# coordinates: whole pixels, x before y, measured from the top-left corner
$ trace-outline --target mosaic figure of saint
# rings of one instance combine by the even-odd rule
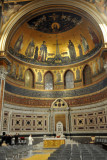
[[[11,65],[8,65],[7,71],[9,75],[10,71],[11,73]]]
[[[86,39],[84,38],[86,37],[84,37],[80,34],[82,44],[84,51],[85,55],[89,50],[89,46]]]
[[[19,66],[19,79],[22,79],[23,75],[23,72],[22,67]]]
[[[42,80],[42,76],[41,72],[38,72],[38,82],[41,82]]]
[[[95,45],[96,47],[99,43],[99,40],[95,32],[89,27],[88,26],[89,33],[91,37],[91,38],[93,41],[93,42]]]
[[[76,58],[76,54],[74,45],[71,41],[70,39],[69,41],[68,47],[69,51],[70,59],[73,60]]]
[[[14,50],[17,52],[18,52],[22,49],[23,41],[23,35],[20,35],[14,46]]]
[[[46,42],[44,40],[43,43],[40,48],[41,61],[44,62],[46,61],[47,55],[47,49]]]
[[[82,48],[80,44],[78,46],[79,51],[79,55],[82,56],[83,56]]]
[[[80,78],[80,70],[78,68],[76,71],[76,79],[79,80]]]
[[[57,80],[55,81],[60,82],[61,80],[61,74],[59,72],[56,74]]]
[[[93,75],[96,75],[97,74],[96,67],[96,63],[94,62],[92,66],[93,70]]]
[[[35,51],[34,60],[37,60],[38,58],[38,46],[36,46]]]
[[[29,58],[31,58],[33,56],[35,47],[34,41],[32,40],[29,44],[26,50],[25,55]]]
[[[12,69],[12,75],[15,79],[16,75],[16,66],[17,65],[13,64]]]
[[[102,60],[98,59],[98,67],[99,73],[101,70],[101,61]]]

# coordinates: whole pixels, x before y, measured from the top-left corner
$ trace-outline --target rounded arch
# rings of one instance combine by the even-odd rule
[[[54,88],[54,80],[53,75],[51,71],[47,71],[44,76],[44,89],[47,90],[53,90]]]
[[[88,4],[87,3],[87,2],[82,3],[76,2],[75,0],[69,1],[71,0],[66,1],[66,0],[55,1],[57,0],[45,1],[47,2],[40,0],[41,1],[34,0],[36,1],[31,2],[28,4],[27,4],[23,7],[15,14],[14,13],[14,17],[11,19],[9,21],[3,29],[2,33],[3,33],[1,37],[0,44],[0,49],[1,51],[5,51],[6,49],[7,44],[6,42],[8,41],[8,37],[12,37],[10,36],[9,36],[17,22],[23,17],[32,11],[33,11],[38,8],[43,8],[43,7],[48,5],[55,6],[52,4],[59,5],[63,5],[67,6],[67,5],[73,8],[76,7],[80,12],[82,11],[87,13],[85,14],[87,14],[97,23],[99,27],[102,32],[104,40],[105,45],[107,42],[107,25],[106,25],[104,20],[101,17],[98,11],[96,10],[95,9],[93,5],[93,7]],[[27,16],[25,17],[29,18],[28,17],[30,14]]]
[[[25,87],[32,88],[34,88],[34,74],[32,70],[31,69],[27,69],[25,72]]]
[[[65,89],[69,89],[74,88],[74,74],[71,70],[67,70],[64,74],[64,87]]]
[[[84,66],[86,67],[83,68],[83,85],[87,85],[92,83],[92,72],[90,66],[88,64]]]

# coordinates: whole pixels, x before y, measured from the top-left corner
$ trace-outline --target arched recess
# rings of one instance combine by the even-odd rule
[[[92,82],[92,76],[91,69],[89,65],[86,65],[83,70],[83,84],[86,85],[93,83]]]
[[[64,87],[65,89],[69,89],[74,88],[74,76],[72,72],[72,71],[69,70],[65,72],[64,79]]]
[[[44,86],[45,90],[53,90],[54,87],[53,82],[53,76],[51,72],[49,71],[45,74],[44,79]]]
[[[25,72],[25,87],[34,88],[34,74],[31,69],[27,69]]]
[[[58,122],[61,122],[63,125],[63,130],[64,132],[68,130],[69,123],[68,112],[68,107],[69,109],[68,105],[65,100],[64,100],[60,98],[56,99],[52,104],[51,107],[54,117],[53,115],[53,119],[54,131],[56,131],[56,126]]]

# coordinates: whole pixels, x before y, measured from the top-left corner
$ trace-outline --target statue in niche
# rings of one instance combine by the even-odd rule
[[[83,37],[80,33],[81,40],[83,47],[85,55],[89,50],[89,46],[85,38],[86,37]]]
[[[75,60],[76,56],[75,48],[73,43],[72,43],[70,39],[69,42],[68,46],[70,58],[71,60]]]
[[[11,65],[8,65],[7,71],[8,73],[9,74],[11,70]]]
[[[78,68],[76,71],[76,79],[79,80],[80,78],[80,70]]]
[[[101,62],[99,58],[98,60],[98,67],[99,73],[101,70]]]
[[[40,54],[42,63],[43,62],[45,62],[47,57],[47,49],[46,42],[44,40],[43,43],[40,48]]]
[[[12,69],[12,75],[15,79],[16,75],[16,68],[15,64],[13,64]]]
[[[38,46],[36,46],[35,51],[34,60],[38,60]]]
[[[93,42],[95,45],[96,47],[99,43],[99,40],[95,32],[89,27],[88,26],[89,33],[91,37],[91,38],[93,41]]]
[[[19,79],[21,80],[23,77],[23,72],[22,67],[19,66]]]
[[[83,56],[82,48],[80,44],[78,46],[79,51],[79,55],[82,56]]]
[[[92,66],[94,67],[92,67],[93,69],[93,75],[96,75],[97,74],[96,69],[96,63],[94,62]]]
[[[20,35],[14,46],[14,50],[17,52],[18,52],[22,49],[23,43],[23,35]]]
[[[33,56],[35,47],[34,41],[32,40],[29,44],[26,50],[25,55],[29,58],[31,58]]]
[[[61,74],[58,72],[56,75],[56,81],[59,82],[61,81]]]
[[[38,73],[38,82],[41,82],[42,80],[42,75],[40,71]]]

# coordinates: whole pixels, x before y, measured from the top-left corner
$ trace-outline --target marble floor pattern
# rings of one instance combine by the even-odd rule
[[[43,142],[39,142],[41,143],[34,145],[32,150],[29,151],[27,155],[20,159],[21,160],[48,160],[48,156],[49,157],[51,153],[52,153],[57,149],[44,149],[43,146]],[[66,140],[66,144],[73,144],[73,140],[71,143],[71,140]]]
[[[48,160],[48,156],[49,157],[51,153],[52,153],[57,149],[44,149],[43,146],[43,142],[41,142],[39,143],[35,145],[34,145],[32,150],[28,151],[27,155],[23,156],[20,160]],[[66,144],[71,144],[71,146],[77,142],[75,142],[69,139],[66,139]]]
[[[43,142],[42,142],[38,144],[34,146],[33,145],[33,149],[29,151],[27,155],[20,159],[21,160],[47,160],[51,153],[55,151],[57,149],[44,149],[43,146]]]

